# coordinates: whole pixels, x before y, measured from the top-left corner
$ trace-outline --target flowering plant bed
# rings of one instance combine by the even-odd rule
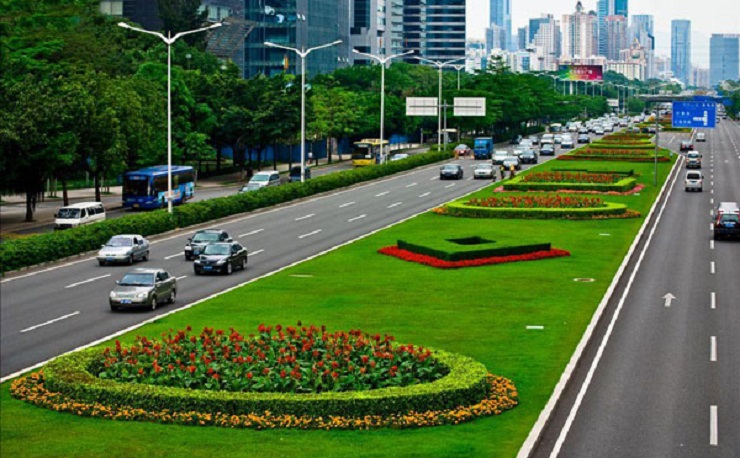
[[[525,254],[520,254],[504,256],[495,256],[456,261],[449,261],[424,254],[402,249],[397,246],[380,248],[379,253],[407,261],[444,269],[481,266],[523,261],[530,261],[567,256],[571,256],[568,251],[557,249],[552,249],[532,252]]]
[[[267,411],[259,414],[229,414],[221,412],[182,411],[172,410],[152,410],[122,405],[114,405],[98,402],[82,402],[69,395],[48,390],[42,371],[14,380],[10,389],[14,397],[46,409],[89,417],[130,421],[144,421],[167,424],[263,429],[287,428],[302,429],[365,429],[387,427],[402,429],[419,427],[458,424],[486,416],[498,415],[518,405],[518,393],[513,383],[505,378],[488,374],[486,378],[487,390],[485,397],[474,404],[439,410],[413,411],[402,414],[370,415],[359,417],[300,415],[279,414]]]
[[[555,207],[560,204],[557,199],[553,200],[549,198],[538,199],[533,196],[519,196],[519,198],[511,198],[515,202],[522,202],[516,206],[497,205],[508,200],[487,200],[491,199],[505,199],[493,197],[484,199],[477,199],[471,204],[467,202],[453,202],[433,210],[437,214],[448,216],[476,218],[511,218],[534,219],[596,219],[634,217],[640,216],[638,212],[628,211],[626,204],[607,202],[602,202],[600,206],[591,199],[589,204],[584,204],[588,198],[579,196],[563,197],[560,202],[574,202],[574,207]],[[535,207],[537,201],[543,202],[551,202],[552,207]],[[476,205],[479,201],[485,201],[488,206]],[[580,205],[591,205],[576,207],[576,202]],[[532,207],[526,207],[531,203]]]
[[[634,187],[636,182],[634,177],[613,173],[573,172],[549,171],[533,172],[521,174],[507,181],[503,185],[505,190],[510,191],[559,191],[563,189],[584,190],[606,192],[611,191],[624,192]]]
[[[540,172],[533,172],[522,175],[521,182],[528,182],[541,183],[545,182],[590,183],[598,183],[613,184],[621,180],[623,176],[613,173],[602,173],[573,171],[544,171]]]
[[[467,201],[467,205],[489,208],[602,208],[606,206],[602,199],[598,197],[569,196],[559,194],[547,193],[542,195],[493,196],[482,198],[472,198]]]

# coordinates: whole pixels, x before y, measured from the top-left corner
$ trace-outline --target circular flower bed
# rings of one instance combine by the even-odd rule
[[[166,332],[160,342],[139,337],[133,345],[89,349],[64,355],[47,364],[40,372],[16,380],[11,387],[12,396],[47,408],[87,416],[169,423],[261,428],[291,427],[306,428],[332,428],[409,427],[458,423],[480,416],[498,414],[517,405],[517,393],[510,381],[489,374],[483,365],[465,356],[409,345],[397,345],[392,336],[371,335],[357,331],[331,333],[315,326],[302,326],[299,322],[298,327],[260,326],[257,334],[246,337],[233,330],[226,332],[207,328],[197,335],[189,330]]]

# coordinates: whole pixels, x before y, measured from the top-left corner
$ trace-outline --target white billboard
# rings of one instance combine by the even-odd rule
[[[619,108],[619,99],[607,99],[607,103],[609,107]]]
[[[454,116],[486,116],[486,99],[483,97],[454,97]]]
[[[437,116],[438,114],[437,97],[408,97],[406,100],[406,116]]]

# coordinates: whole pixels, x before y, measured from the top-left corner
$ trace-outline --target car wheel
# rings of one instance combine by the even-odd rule
[[[227,262],[226,266],[225,267],[225,274],[227,275],[231,275],[233,271],[233,267],[231,262]]]
[[[201,275],[202,272],[198,269],[194,267],[194,273],[197,277],[197,275]]]
[[[106,262],[101,260],[99,262],[100,267],[101,266],[105,266],[106,264]]]
[[[191,259],[191,257],[189,255],[185,254],[185,256],[184,256],[186,261],[190,261]]]
[[[241,265],[241,270],[246,270],[247,264],[247,258],[246,256],[242,258]]]
[[[134,259],[133,254],[128,256],[126,263],[129,265],[132,265],[134,263]]]
[[[175,303],[176,299],[176,294],[177,294],[175,289],[173,289],[170,294],[168,298],[168,303],[172,304]]]
[[[158,305],[156,296],[153,295],[150,302],[150,309],[154,311],[155,309],[156,311],[157,305]]]
[[[119,310],[119,308],[117,306],[111,305],[110,306],[111,311],[115,312]]]
[[[149,251],[146,251],[143,256],[142,259],[142,261],[148,261],[149,257]]]

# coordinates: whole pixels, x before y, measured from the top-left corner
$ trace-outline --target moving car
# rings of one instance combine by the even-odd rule
[[[229,275],[236,269],[245,270],[247,265],[248,252],[247,249],[237,242],[230,241],[228,242],[222,242],[212,243],[206,246],[201,254],[194,262],[194,274],[199,275],[205,273],[217,272]]]
[[[279,172],[275,171],[260,171],[253,175],[249,182],[247,186],[252,185],[255,187],[261,187],[276,186],[280,185],[280,179]]]
[[[301,165],[297,165],[293,166],[289,169],[289,176],[288,181],[292,183],[293,182],[301,182]],[[304,179],[311,179],[311,171],[310,167],[304,167]],[[245,192],[261,188],[263,186],[253,184],[252,188],[245,191]],[[246,186],[244,187],[249,187],[249,184]]]
[[[459,156],[467,156],[471,154],[472,150],[468,145],[464,144],[459,144],[454,148],[454,152]]]
[[[715,240],[722,238],[740,237],[740,208],[737,202],[721,202],[718,206],[713,227],[713,236]]]
[[[688,151],[686,159],[686,169],[700,169],[702,165],[701,154],[696,151]]]
[[[690,171],[686,173],[685,180],[685,191],[697,191],[701,192],[703,189],[703,177],[701,172],[694,171]]]
[[[72,228],[88,224],[100,222],[106,219],[106,214],[104,206],[101,202],[81,202],[60,208],[58,212],[54,214],[55,218],[54,225],[54,230],[59,230]]]
[[[500,165],[502,164],[504,159],[509,156],[509,155],[508,151],[504,150],[496,150],[494,154],[492,159],[492,163],[495,165]]]
[[[584,134],[580,134],[577,138],[577,143],[590,143],[590,138],[589,136]]]
[[[204,229],[196,232],[192,238],[189,238],[184,250],[185,261],[188,261],[193,259],[200,255],[203,250],[208,244],[216,242],[227,242],[232,240],[228,233],[226,231],[217,229]]]
[[[683,152],[693,150],[693,146],[690,140],[682,140],[680,144],[680,151]]]
[[[458,164],[446,164],[440,168],[440,180],[448,179],[458,179],[458,180],[463,178],[463,168]]]
[[[521,141],[523,137],[520,135],[514,135],[509,142],[511,144],[518,145]]]
[[[109,293],[109,303],[111,310],[115,311],[121,308],[143,307],[155,310],[160,303],[174,303],[177,295],[177,279],[161,268],[137,268],[126,273],[116,284],[117,286]]]
[[[532,145],[539,145],[540,141],[538,136],[534,135],[532,135],[527,138],[531,141]]]
[[[696,142],[705,142],[706,140],[706,135],[704,132],[701,132],[697,133],[695,138]]]
[[[537,153],[533,150],[527,150],[518,155],[519,161],[523,164],[537,164],[538,162],[538,157]]]
[[[515,170],[521,170],[521,164],[518,157],[514,156],[509,156],[504,160],[502,165],[504,166],[505,170],[510,171],[512,166],[513,166]]]
[[[563,137],[561,143],[561,147],[564,148],[573,148],[574,144],[573,139],[569,136],[567,137]]]
[[[540,155],[543,156],[549,155],[550,156],[554,156],[555,154],[555,149],[553,145],[549,144],[543,144],[540,150]]]
[[[130,265],[139,260],[144,261],[148,260],[149,254],[149,241],[142,236],[137,234],[123,234],[111,237],[105,244],[101,246],[101,250],[98,252],[97,259],[101,266],[111,263],[125,263]]]
[[[477,164],[474,168],[473,175],[474,179],[494,179],[495,173],[493,165],[489,163],[483,163]]]
[[[409,156],[409,154],[405,153],[395,153],[390,157],[390,161],[396,161],[408,158]]]

